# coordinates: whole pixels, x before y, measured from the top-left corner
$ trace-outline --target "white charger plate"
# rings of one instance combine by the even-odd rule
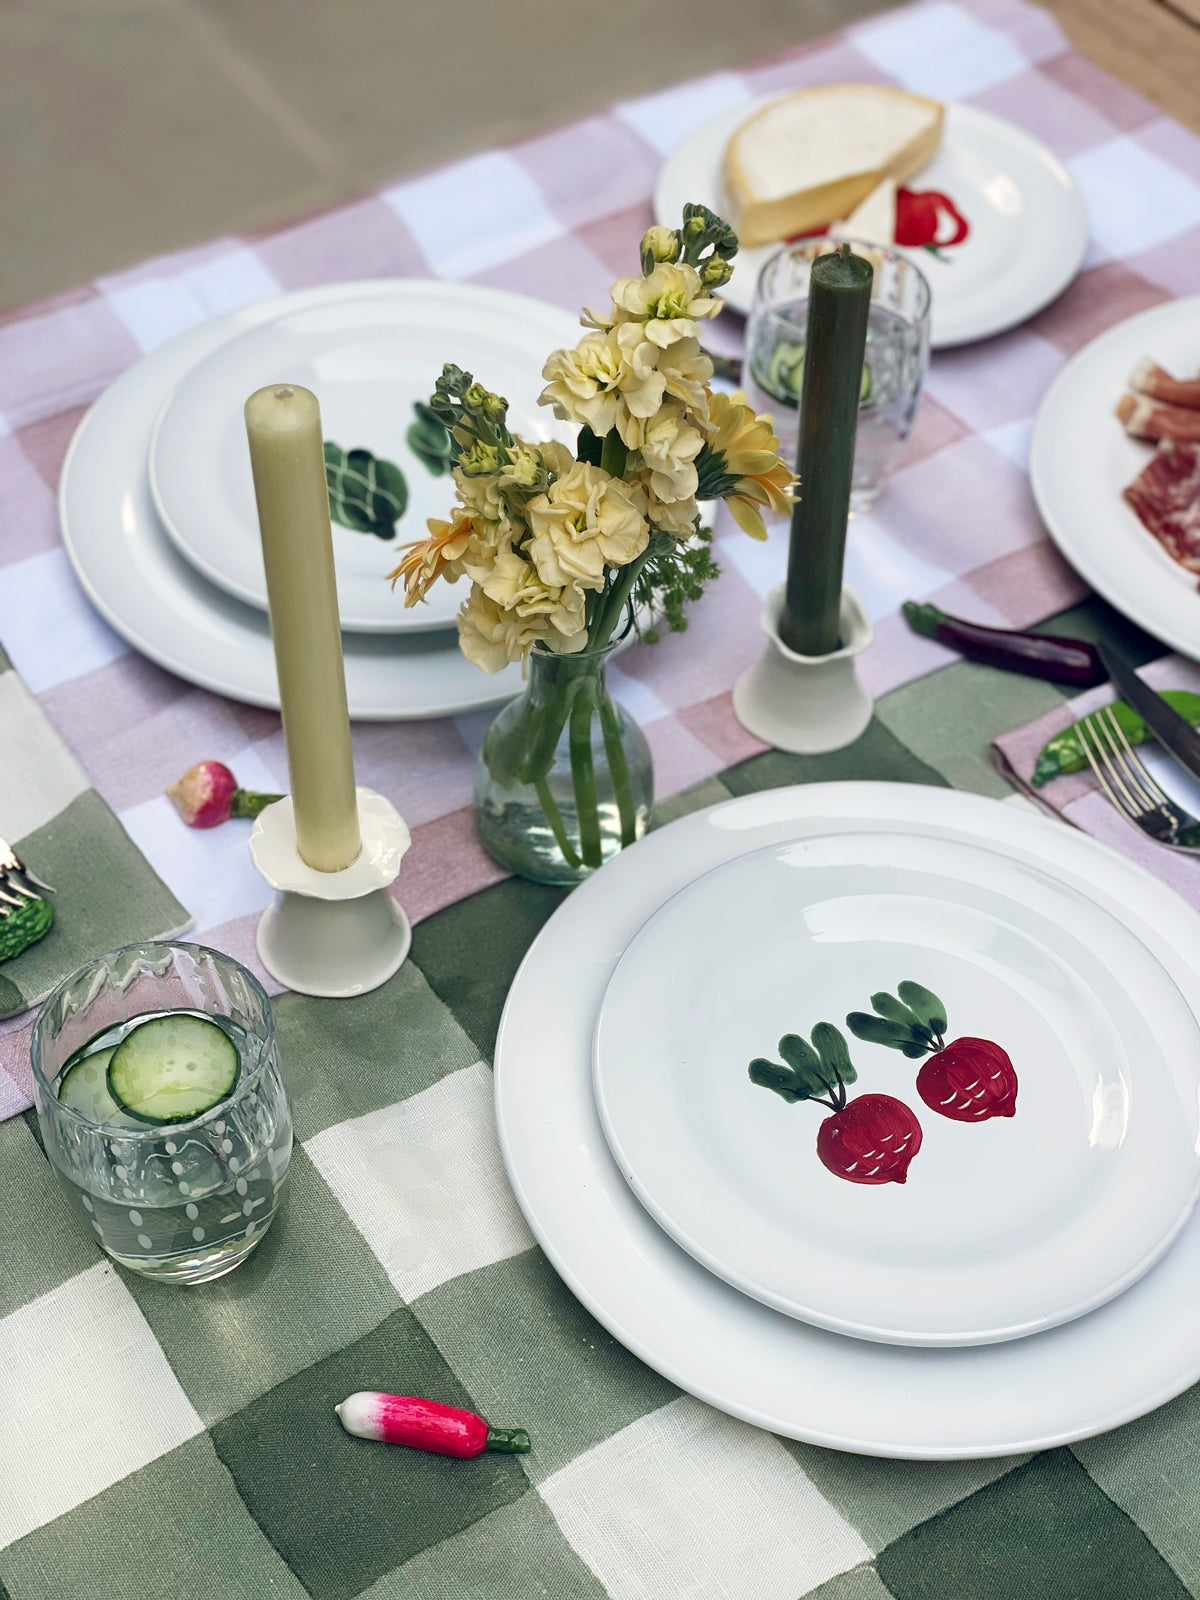
[[[968,238],[939,259],[921,247],[908,252],[929,281],[931,292],[931,343],[935,350],[981,340],[1019,324],[1061,293],[1078,271],[1087,246],[1087,220],[1083,200],[1068,170],[1039,142],[1009,122],[969,105],[946,105],[942,144],[931,163],[907,183],[917,190],[935,189],[946,193],[971,225]],[[776,95],[720,113],[678,144],[662,168],[655,194],[656,221],[677,227],[685,202],[700,202],[729,217],[723,178],[724,153],[730,137],[740,125]],[[730,281],[721,292],[735,310],[750,312],[760,269],[782,246],[775,243],[739,251]]]
[[[1087,582],[1116,608],[1180,654],[1200,660],[1200,600],[1195,576],[1172,559],[1122,498],[1122,490],[1152,458],[1154,445],[1128,437],[1114,411],[1137,360],[1147,355],[1183,378],[1200,371],[1200,295],[1162,304],[1119,323],[1088,343],[1066,364],[1047,391],[1036,416],[1030,447],[1030,480],[1037,507],[1054,542]]]
[[[1085,835],[1019,806],[917,785],[856,782],[774,790],[718,805],[649,835],[572,894],[533,943],[510,991],[495,1050],[496,1106],[502,1151],[518,1202],[543,1248],[572,1291],[612,1334],[649,1365],[702,1400],[770,1431],[833,1448],[908,1459],[977,1458],[1046,1449],[1118,1426],[1159,1406],[1200,1378],[1200,1324],[1195,1313],[1195,1284],[1200,1273],[1200,1214],[1194,1212],[1173,1247],[1139,1282],[1089,1315],[1029,1338],[978,1347],[932,1350],[872,1343],[809,1326],[750,1299],[700,1266],[652,1221],[628,1187],[607,1148],[591,1091],[591,1044],[595,1018],[611,973],[631,938],[660,905],[702,873],[752,850],[814,834],[886,826],[989,846],[1050,873],[1119,918],[1150,949],[1200,1016],[1200,916],[1151,875]]]
[[[339,284],[260,302],[214,319],[158,347],[115,381],[81,421],[65,458],[59,489],[59,513],[65,547],[83,589],[106,621],[138,651],[187,681],[247,703],[279,708],[277,677],[267,616],[212,586],[179,555],[161,527],[149,491],[145,460],[150,433],[163,402],[186,372],[229,339],[278,316],[282,309],[300,310],[342,300],[347,287]],[[342,635],[350,716],[363,720],[421,719],[452,715],[499,704],[521,691],[519,666],[489,677],[464,658],[451,631],[408,636]]]
[[[488,287],[416,279],[345,284],[317,304],[294,306],[226,341],[187,371],[161,409],[149,447],[150,488],[163,526],[184,557],[213,584],[262,611],[268,604],[243,412],[245,398],[266,384],[285,380],[314,390],[320,403],[324,436],[346,449],[364,448],[399,465],[408,485],[408,506],[391,542],[332,524],[341,625],[345,631],[395,633],[452,627],[462,588],[437,584],[426,603],[407,609],[386,579],[404,542],[425,537],[427,518],[448,516],[454,492],[449,476],[434,476],[405,442],[415,401],[427,401],[446,361],[461,366],[510,401],[509,426],[527,439],[573,441],[574,430],[537,405],[543,364],[551,350],[578,342],[578,321],[556,306]]]
[[[594,1081],[600,1120],[618,1165],[652,1217],[702,1264],[751,1296],[805,1321],[863,1338],[910,1345],[978,1345],[1031,1334],[1085,1313],[1125,1289],[1163,1254],[1186,1221],[1200,1185],[1200,1029],[1177,988],[1143,944],[1116,919],[1059,880],[991,848],[889,830],[817,837],[739,857],[687,885],[649,920],[622,955],[603,999],[595,1036]],[[847,1097],[890,1096],[916,1114],[923,1136],[904,1183],[850,1183],[820,1164],[815,1138],[832,1111],[815,1101],[791,1105],[748,1079],[749,1061],[776,1058],[780,1035],[808,1033],[823,1018],[844,1031],[858,1076]],[[934,991],[948,1008],[947,1041],[966,1035],[999,1042],[1014,1063],[1019,1085],[1015,1115],[973,1123],[950,1120],[924,1104],[914,1084],[922,1063],[851,1036],[844,1018],[907,977]]]

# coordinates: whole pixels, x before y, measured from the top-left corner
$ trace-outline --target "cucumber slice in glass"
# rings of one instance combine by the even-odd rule
[[[119,1107],[143,1123],[164,1124],[186,1121],[204,1113],[228,1097],[236,1084],[240,1071],[239,1055],[231,1039],[220,1027],[206,1019],[182,1012],[148,1020],[131,1030],[114,1051],[107,1072],[107,1088]]]
[[[60,1102],[76,1110],[100,1127],[115,1123],[128,1125],[129,1121],[108,1091],[106,1074],[115,1046],[96,1051],[79,1059],[67,1068],[59,1082],[57,1096]]]
[[[767,391],[779,399],[798,402],[802,391],[805,348],[805,341],[793,342],[781,341],[772,352],[764,385]],[[859,404],[863,405],[869,400],[872,388],[872,376],[869,364],[864,362],[860,384]]]

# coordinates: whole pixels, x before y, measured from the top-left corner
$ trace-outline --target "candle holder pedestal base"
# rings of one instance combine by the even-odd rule
[[[761,659],[738,679],[733,691],[733,708],[744,728],[770,745],[790,753],[815,754],[839,749],[853,742],[867,729],[874,703],[856,680],[854,658],[871,644],[874,632],[856,594],[844,588],[841,599],[841,636],[845,643],[831,654],[815,657],[799,655],[782,642],[778,628],[785,588],[780,584],[768,594],[760,622],[769,642]]]
[[[262,917],[257,930],[257,951],[267,971],[290,990],[321,997],[352,997],[375,989],[395,973],[406,958],[411,944],[411,926],[402,908],[385,892],[397,875],[411,836],[406,825],[389,800],[362,786],[356,790],[363,849],[354,864],[339,872],[320,872],[305,864],[298,853],[291,796],[266,807],[256,820],[250,836],[250,853],[257,869],[278,895]]]

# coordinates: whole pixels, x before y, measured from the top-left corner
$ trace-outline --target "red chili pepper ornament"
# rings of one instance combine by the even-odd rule
[[[478,1414],[426,1399],[374,1391],[355,1392],[334,1409],[345,1429],[355,1436],[464,1459],[473,1458],[484,1452],[527,1453],[531,1445],[526,1430],[492,1428]]]

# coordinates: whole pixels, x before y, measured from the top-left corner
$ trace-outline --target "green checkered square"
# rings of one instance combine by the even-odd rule
[[[532,1492],[491,1512],[464,1530],[410,1559],[400,1568],[380,1578],[365,1594],[362,1600],[605,1600],[606,1590],[567,1543],[545,1504]]]
[[[362,1339],[297,1374],[210,1430],[215,1447],[255,1520],[316,1600],[350,1600],[384,1573],[468,1527],[493,1510],[532,1492],[516,1457],[488,1453],[467,1462],[350,1437],[341,1427],[333,1408],[353,1392],[366,1389],[420,1395],[472,1410],[473,1400],[410,1311],[401,1308]]]
[[[6,1219],[5,1240],[0,1276],[0,1319],[96,1263],[100,1254],[89,1233],[83,1229],[23,1117],[17,1117],[0,1124],[0,1215]]]
[[[540,1482],[576,1456],[677,1396],[677,1389],[630,1354],[597,1323],[561,1282],[540,1250],[533,1249],[445,1282],[416,1301],[412,1308],[444,1356],[475,1397],[485,1415],[502,1425],[525,1426],[537,1443],[536,1452],[522,1459],[533,1482]]]
[[[401,1300],[375,1256],[300,1146],[295,1147],[278,1214],[260,1246],[235,1273],[186,1291],[126,1274],[125,1279],[194,1406],[206,1424],[225,1417],[316,1361],[355,1341],[400,1307]]]
[[[303,1141],[335,1124],[396,1103],[478,1060],[480,1055],[445,1004],[435,994],[418,966],[411,959],[383,986],[352,1001],[314,998],[288,993],[273,1002],[284,1074],[293,1108],[296,1138]]]
[[[898,1540],[879,1555],[876,1569],[897,1600],[1092,1600],[1187,1600],[1187,1590],[1135,1524],[1105,1496],[1068,1450],[1056,1450],[1039,1456]]]
[[[197,1436],[0,1552],[0,1573],[13,1600],[165,1600],[308,1600],[307,1593],[252,1518],[207,1435]]]

